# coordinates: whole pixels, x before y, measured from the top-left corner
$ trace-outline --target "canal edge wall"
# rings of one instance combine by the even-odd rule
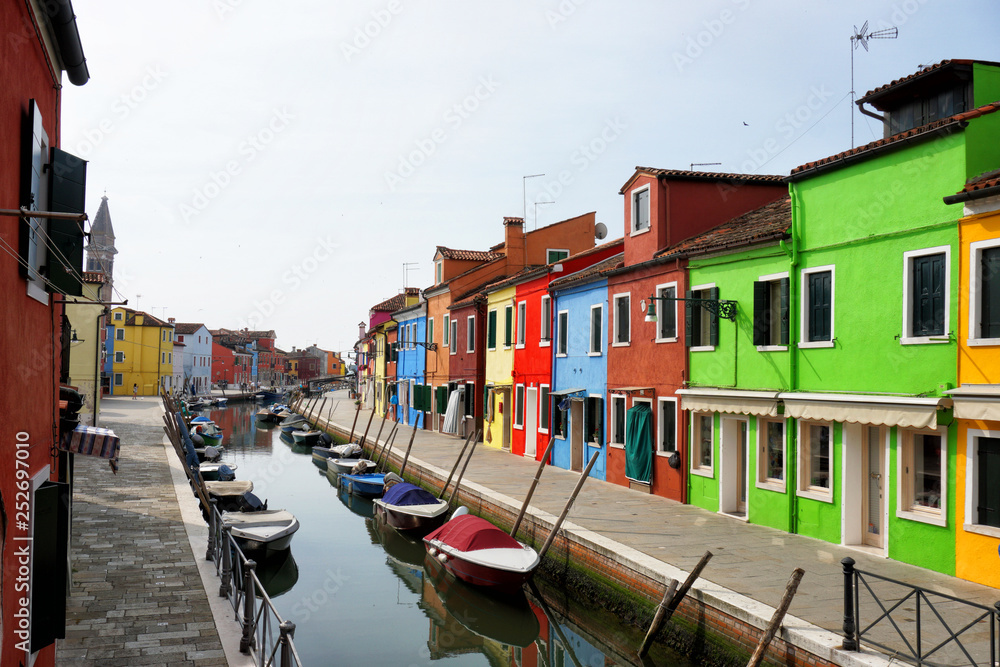
[[[684,581],[689,572],[566,520],[545,561],[556,559],[583,571],[596,580],[609,582],[650,606],[648,618],[659,603],[670,579]],[[769,623],[775,608],[726,588],[703,577],[696,581],[674,615],[673,623],[704,631],[706,640],[718,643],[723,652],[740,653],[744,664]],[[843,637],[787,613],[765,656],[766,663],[788,667],[889,667],[892,659],[867,649],[857,652],[841,650]],[[502,527],[511,528],[522,503],[475,482],[463,480],[455,499],[471,511]],[[557,517],[529,504],[517,538],[538,548],[554,525]],[[449,472],[411,455],[407,463],[406,478],[440,492]],[[347,438],[350,429],[321,417],[317,425]],[[403,458],[399,452],[392,451],[389,456],[390,465],[398,470]],[[384,446],[384,438],[376,444]]]

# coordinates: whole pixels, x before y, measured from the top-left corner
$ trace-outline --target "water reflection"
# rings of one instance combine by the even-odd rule
[[[246,554],[256,562],[256,574],[268,596],[273,599],[285,594],[294,587],[299,577],[299,570],[290,548],[279,551],[263,553]]]

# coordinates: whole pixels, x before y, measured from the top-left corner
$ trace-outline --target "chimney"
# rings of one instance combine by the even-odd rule
[[[505,252],[507,259],[507,268],[509,273],[514,273],[524,268],[526,263],[525,235],[523,229],[524,220],[520,217],[505,217],[503,221],[505,229]]]
[[[168,323],[172,325],[174,325],[175,321],[175,318],[171,317],[169,318],[168,319]]]

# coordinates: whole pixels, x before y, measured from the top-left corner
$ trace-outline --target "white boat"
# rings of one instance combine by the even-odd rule
[[[366,469],[374,470],[375,462],[367,459],[347,458],[331,458],[326,460],[328,470],[332,468],[339,474],[350,474],[355,467],[364,462]]]
[[[299,521],[288,510],[266,510],[257,512],[222,512],[223,523],[232,527],[232,535],[243,549],[275,551],[288,548],[293,535],[299,528]]]

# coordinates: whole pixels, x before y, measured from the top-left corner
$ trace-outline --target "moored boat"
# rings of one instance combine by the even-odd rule
[[[360,464],[364,463],[366,468],[374,469],[375,462],[367,459],[347,458],[332,458],[328,459],[324,459],[328,470],[332,469],[338,474],[350,474],[353,469]],[[314,450],[314,460],[316,455]]]
[[[529,579],[540,563],[539,555],[534,549],[518,541],[485,519],[466,513],[455,517],[423,538],[429,554],[443,564],[446,570],[459,579],[470,584],[506,592],[514,592]]]
[[[332,447],[316,446],[313,447],[313,454],[327,458],[356,459],[361,457],[363,451],[361,447],[355,443],[349,443]]]
[[[374,498],[382,495],[384,487],[385,475],[380,473],[366,473],[364,474],[341,474],[340,484],[350,494],[364,496],[362,497]]]
[[[265,510],[256,512],[222,512],[223,523],[232,527],[232,535],[242,549],[276,551],[288,548],[292,537],[299,527],[299,523],[292,513],[285,510]]]
[[[198,471],[201,475],[204,481],[233,481],[235,478],[235,470],[239,467],[235,464],[213,463],[201,463],[198,467]]]
[[[311,447],[316,445],[322,432],[318,430],[296,430],[291,433],[292,438],[297,445],[302,445]]]
[[[398,530],[414,533],[426,533],[442,525],[446,519],[449,506],[446,501],[438,498],[424,489],[408,482],[400,482],[387,489],[382,498],[375,499],[376,512],[380,514],[388,525]]]
[[[211,498],[217,500],[217,508],[220,512],[227,511],[238,511],[240,508],[240,500],[248,493],[252,492],[254,487],[252,481],[237,481],[208,481],[204,482],[205,488]]]

